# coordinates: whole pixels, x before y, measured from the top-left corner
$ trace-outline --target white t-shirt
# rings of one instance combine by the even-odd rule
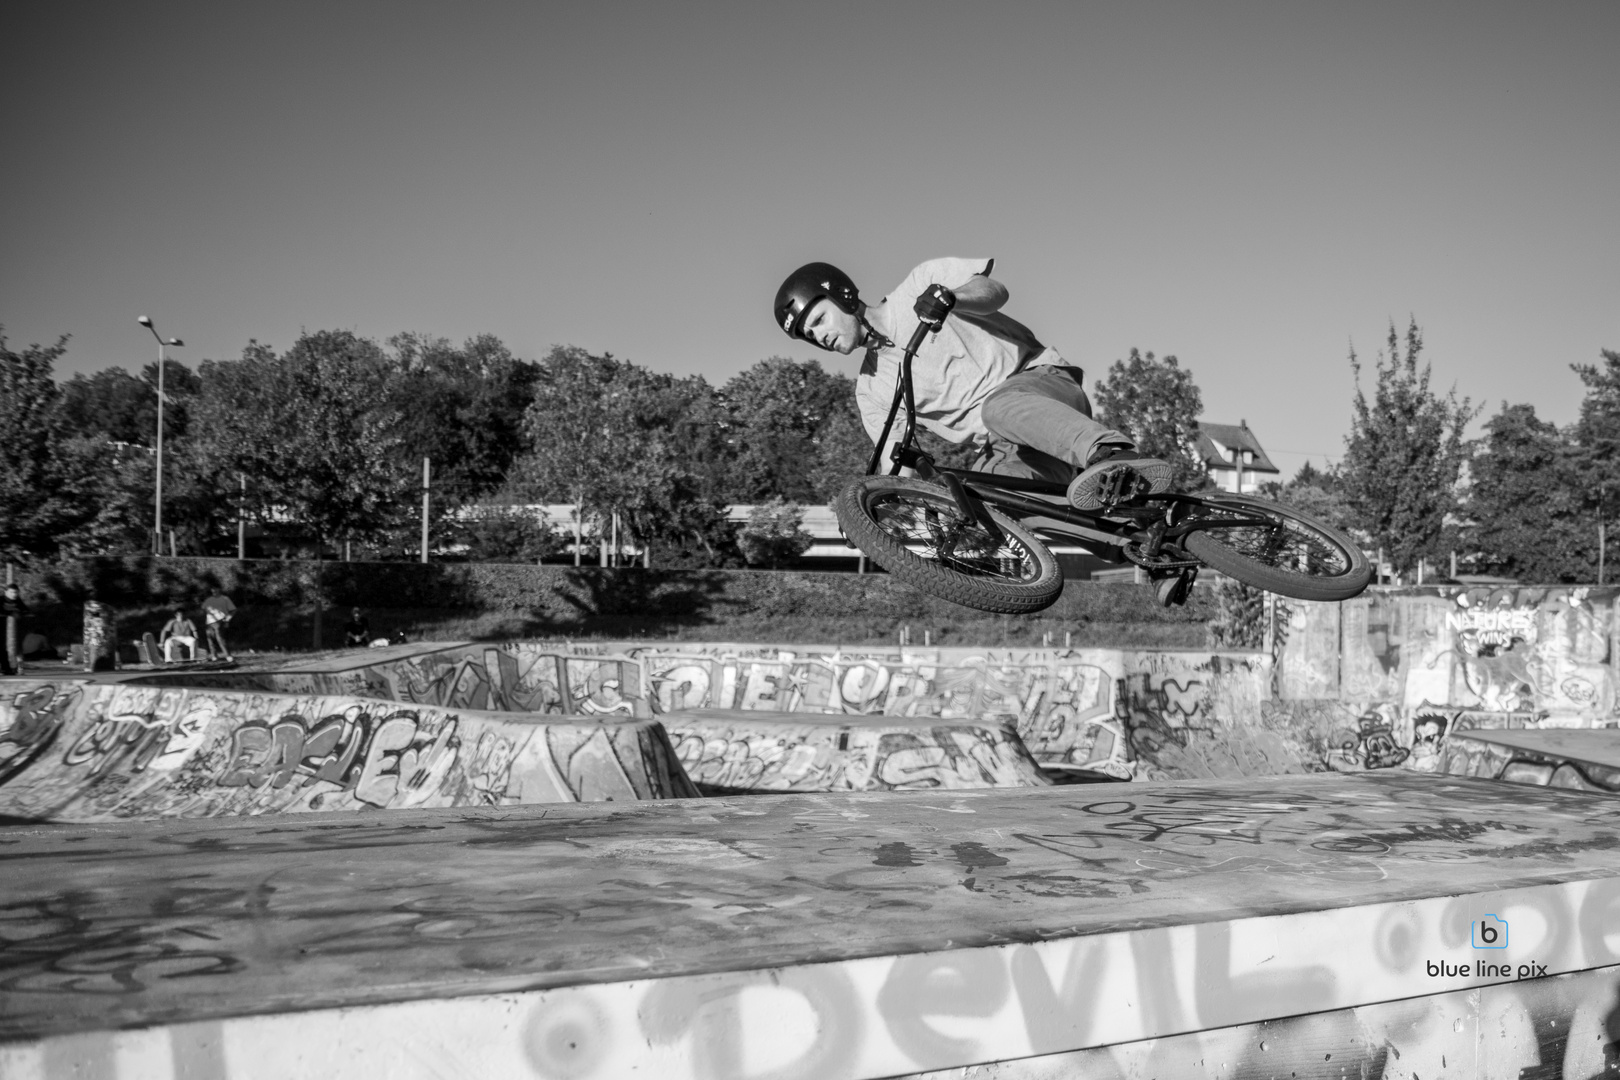
[[[913,362],[912,377],[918,423],[953,444],[988,435],[979,412],[984,399],[1020,368],[1035,365],[1066,365],[1066,361],[1054,350],[1042,345],[1028,328],[1000,312],[984,315],[957,313],[948,316],[940,332],[926,336]],[[946,257],[921,263],[883,301],[866,309],[866,318],[873,328],[894,342],[894,346],[868,349],[856,380],[856,399],[866,430],[875,443],[881,431],[898,381],[905,346],[919,322],[912,308],[916,298],[934,283],[955,290],[976,275],[989,275],[995,260]],[[898,414],[889,442],[897,441],[904,421]],[[884,467],[889,461],[885,447]]]

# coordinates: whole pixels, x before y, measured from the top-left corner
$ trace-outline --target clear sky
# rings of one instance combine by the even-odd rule
[[[302,329],[347,327],[380,340],[405,329],[458,338],[489,331],[529,358],[563,342],[720,382],[766,355],[821,355],[781,334],[767,312],[776,285],[796,264],[819,258],[842,264],[874,299],[928,256],[994,256],[1014,315],[1094,377],[1132,347],[1176,354],[1202,387],[1208,420],[1247,421],[1285,470],[1341,452],[1350,406],[1349,342],[1370,361],[1392,321],[1422,325],[1437,380],[1488,404],[1527,401],[1556,422],[1573,420],[1581,387],[1567,367],[1620,344],[1620,2],[1015,2],[463,3],[39,3],[11,0],[0,15],[6,72],[0,99],[0,318],[13,345],[74,335],[59,374],[150,362],[156,349],[137,316],[188,342],[179,359],[235,358],[251,337],[285,349]]]

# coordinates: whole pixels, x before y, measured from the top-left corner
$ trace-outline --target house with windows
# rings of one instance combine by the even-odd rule
[[[1204,464],[1213,483],[1221,490],[1233,492],[1256,492],[1262,484],[1280,479],[1280,470],[1273,464],[1243,419],[1237,426],[1199,421],[1196,450]]]

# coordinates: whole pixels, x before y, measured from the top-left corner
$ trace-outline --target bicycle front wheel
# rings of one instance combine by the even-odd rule
[[[949,493],[941,487],[913,479],[879,476],[854,481],[833,505],[846,535],[864,552],[899,579],[923,591],[961,605],[989,612],[1015,614],[1034,612],[1050,606],[1062,592],[1063,577],[1054,554],[1031,532],[992,508],[985,508],[1000,536],[963,514]]]
[[[1238,512],[1250,519],[1265,518],[1264,524],[1217,525],[1189,532],[1182,541],[1187,550],[1211,567],[1242,582],[1287,597],[1311,601],[1340,601],[1359,595],[1371,581],[1371,564],[1354,540],[1341,531],[1288,505],[1232,493],[1201,498],[1194,522],[1200,517],[1218,520],[1227,512]]]

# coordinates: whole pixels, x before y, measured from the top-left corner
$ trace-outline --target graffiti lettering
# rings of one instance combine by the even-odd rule
[[[106,774],[128,756],[132,772],[139,772],[163,749],[168,739],[168,728],[165,722],[148,715],[132,714],[106,716],[71,746],[63,758],[66,765],[74,766],[96,761],[91,771],[92,775]]]
[[[67,710],[78,700],[80,693],[77,688],[61,690],[51,684],[17,693],[9,704],[0,702],[0,786],[47,751],[55,741],[62,728]]]

